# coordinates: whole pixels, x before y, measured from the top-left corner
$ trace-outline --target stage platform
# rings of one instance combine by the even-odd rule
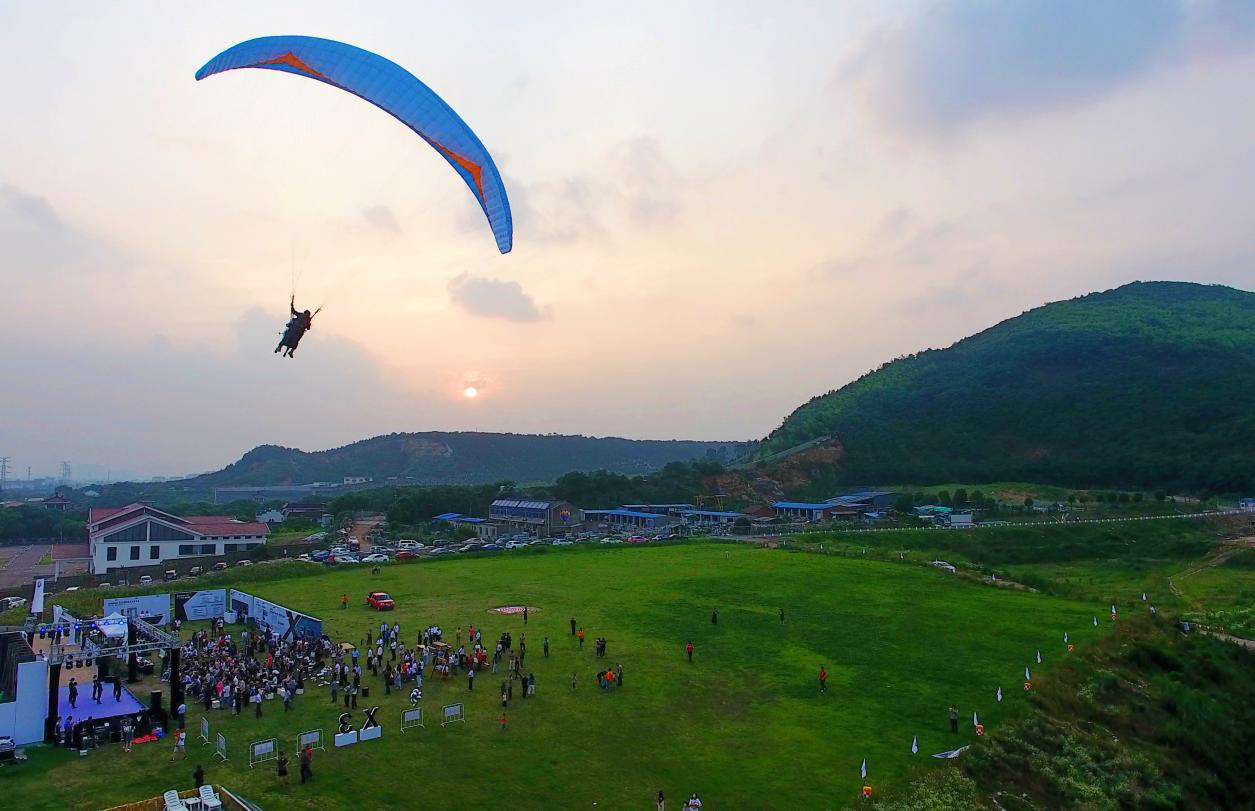
[[[80,685],[76,709],[70,707],[67,687],[61,687],[58,708],[62,717],[73,716],[77,722],[90,717],[97,721],[127,715],[134,715],[145,711],[146,707],[124,686],[122,690],[120,700],[115,701],[113,697],[113,684],[107,683],[99,704],[91,698],[91,685],[90,681],[85,685]]]

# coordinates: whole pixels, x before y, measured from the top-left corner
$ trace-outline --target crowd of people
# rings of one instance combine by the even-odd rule
[[[303,692],[306,679],[323,669],[322,661],[332,653],[330,640],[313,638],[282,639],[271,629],[240,631],[237,636],[227,631],[220,620],[215,622],[212,629],[195,632],[184,646],[182,653],[183,670],[181,676],[184,694],[204,706],[206,711],[214,708],[229,709],[235,714],[241,714],[247,705],[253,705],[255,716],[262,717],[263,699],[281,697],[287,710],[296,695]]]

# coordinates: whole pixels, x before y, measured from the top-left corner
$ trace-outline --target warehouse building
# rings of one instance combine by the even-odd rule
[[[167,561],[198,557],[219,556],[227,553],[244,551],[263,546],[270,531],[266,523],[243,522],[227,516],[201,516],[179,517],[139,502],[120,508],[91,508],[88,519],[89,549],[92,573],[98,575],[120,568],[155,566]]]

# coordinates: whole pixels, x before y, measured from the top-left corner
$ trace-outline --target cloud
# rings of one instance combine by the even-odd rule
[[[755,315],[739,313],[741,314],[733,314],[730,319],[733,325],[739,329],[746,330],[754,328],[758,324],[758,320]]]
[[[619,142],[609,149],[598,167],[555,180],[526,183],[507,178],[516,232],[530,243],[570,244],[578,241],[604,239],[609,233],[621,233],[620,222],[643,231],[673,226],[683,214],[683,193],[687,182],[667,159],[658,140],[650,137],[638,137]],[[477,209],[474,217],[464,216],[462,225],[465,229],[482,228],[482,216]]]
[[[383,231],[393,234],[399,234],[401,229],[396,218],[391,209],[383,205],[374,205],[363,209],[362,214],[367,223]]]
[[[870,34],[840,72],[839,79],[850,85],[876,118],[888,128],[916,135],[948,134],[980,120],[1020,117],[1089,103],[1166,63],[1212,57],[1248,48],[1255,42],[1255,4],[1241,0],[1110,0],[1022,0],[1013,3],[990,0],[942,0],[914,19],[896,27],[883,27]]]
[[[56,335],[45,335],[0,354],[0,377],[11,380],[38,380],[29,397],[17,398],[5,410],[5,427],[14,442],[5,452],[28,460],[95,459],[120,461],[145,473],[180,474],[220,467],[256,444],[271,443],[319,448],[329,447],[379,432],[384,426],[406,428],[429,417],[430,402],[388,375],[359,343],[325,334],[316,324],[291,361],[272,353],[286,314],[252,309],[236,320],[231,338],[222,346],[178,345],[160,335],[132,344],[106,340],[58,345]],[[352,397],[311,397],[330,380],[354,393]],[[167,393],[167,397],[135,397],[142,391]],[[373,403],[372,409],[362,410],[361,402]],[[177,397],[179,406],[172,409],[170,397]]]
[[[5,262],[33,279],[50,274],[121,270],[128,264],[121,250],[64,219],[46,198],[27,192],[12,185],[0,183],[0,243],[3,247]]]
[[[534,322],[546,317],[518,282],[506,281],[463,273],[448,282],[448,290],[452,301],[469,314],[488,318],[501,318],[518,322]]]

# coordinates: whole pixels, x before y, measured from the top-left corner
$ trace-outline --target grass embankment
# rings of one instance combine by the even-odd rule
[[[269,701],[263,719],[210,712],[213,731],[228,735],[231,760],[220,765],[198,741],[191,744],[192,758],[170,768],[168,745],[140,745],[128,756],[114,745],[82,759],[57,749],[31,748],[31,761],[5,776],[6,797],[17,807],[96,808],[187,786],[196,763],[204,763],[209,779],[238,789],[265,808],[389,808],[438,804],[451,797],[482,807],[646,807],[660,787],[674,800],[695,790],[714,808],[831,808],[844,806],[859,794],[859,764],[865,756],[877,787],[903,782],[909,774],[945,768],[926,754],[973,741],[972,709],[993,729],[1013,721],[1028,710],[1020,684],[1026,663],[1046,683],[1063,656],[1062,631],[1084,648],[1109,630],[1090,626],[1093,603],[983,587],[934,570],[843,558],[785,554],[733,544],[689,544],[657,548],[574,548],[386,566],[377,577],[364,567],[314,571],[289,562],[233,570],[199,580],[198,587],[229,584],[323,618],[331,636],[357,641],[381,618],[361,605],[368,589],[388,590],[400,605],[392,615],[409,643],[426,623],[438,623],[449,633],[474,622],[491,640],[504,630],[527,637],[526,671],[536,672],[538,696],[511,702],[508,730],[499,729],[500,679],[484,672],[470,693],[464,677],[427,685],[428,727],[400,734],[397,717],[408,702],[403,695],[382,696],[378,678],[365,676],[385,728],[383,740],[316,754],[314,785],[279,786],[269,766],[247,769],[247,743],[274,736],[291,754],[297,732],[320,727],[330,737],[340,711],[312,681],[289,714]],[[625,668],[626,686],[605,694],[595,686],[595,672],[619,661]],[[441,705],[457,701],[467,704],[468,722],[444,728],[436,720]],[[528,622],[490,612],[496,606],[524,603],[538,607]],[[953,702],[964,713],[959,735],[949,733],[946,709]],[[571,616],[584,627],[589,640],[582,650],[568,632]],[[815,675],[822,663],[830,670],[828,694],[820,695]],[[594,658],[592,639],[608,637],[609,658]],[[682,652],[689,638],[697,649],[691,665]],[[69,594],[86,613],[93,597]],[[350,595],[350,609],[339,610],[340,593]],[[551,639],[551,657],[543,658],[541,640]],[[919,736],[920,755],[910,754],[911,737]],[[1040,670],[1032,659],[1039,648],[1046,660]],[[193,738],[201,712],[190,712]],[[1000,705],[993,696],[999,686],[1007,696]]]
[[[1255,806],[1255,657],[1235,645],[1197,634],[1185,637],[1165,623],[1143,618],[1127,624],[1054,671],[1031,696],[1032,714],[995,730],[972,748],[960,763],[928,775],[876,805],[882,811],[941,811],[956,808],[1000,808],[1006,811],[1037,809],[1241,809]]]

